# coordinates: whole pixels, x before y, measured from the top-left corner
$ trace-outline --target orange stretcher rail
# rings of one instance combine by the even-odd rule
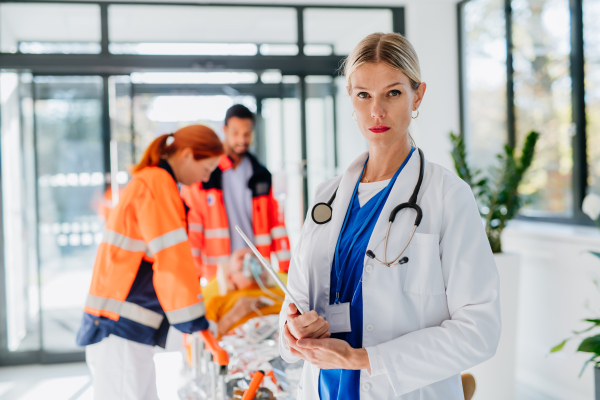
[[[227,366],[229,363],[229,355],[226,350],[220,347],[217,341],[211,332],[207,329],[200,332],[207,348],[213,356],[214,361],[220,366]]]

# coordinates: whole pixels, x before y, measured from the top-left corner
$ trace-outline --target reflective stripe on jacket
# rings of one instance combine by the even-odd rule
[[[222,177],[223,172],[232,167],[232,161],[226,156],[222,156],[218,168],[213,172],[208,182],[195,184],[181,191],[186,203],[190,206],[189,221],[189,232],[192,251],[199,276],[209,279],[215,276],[218,263],[227,261],[231,253],[229,224],[223,198]],[[278,203],[273,196],[271,175],[269,171],[257,161],[255,157],[247,153],[253,169],[253,174],[249,181],[248,186],[252,191],[252,221],[255,239],[255,245],[264,257],[270,258],[272,251],[278,259],[280,271],[287,272],[290,259],[290,245],[284,222],[283,213],[279,211]]]
[[[173,172],[166,161],[161,161],[158,167],[148,167],[136,173],[121,195],[120,202],[111,212],[96,258],[90,290],[85,306],[83,322],[77,337],[77,343],[82,346],[96,343],[111,334],[141,343],[164,346],[169,324],[186,333],[190,333],[208,328],[198,277],[195,271],[187,229],[186,207],[181,198]]]

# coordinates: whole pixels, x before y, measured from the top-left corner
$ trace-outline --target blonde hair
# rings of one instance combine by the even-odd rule
[[[383,62],[405,74],[409,78],[412,90],[417,90],[421,83],[421,72],[418,57],[414,48],[410,42],[404,37],[397,33],[373,33],[361,40],[349,55],[345,58],[341,67],[346,78],[349,88],[351,88],[350,78],[357,68],[368,63],[376,63]],[[415,142],[410,133],[408,135],[412,146],[416,147]]]
[[[344,61],[341,68],[351,88],[350,77],[357,68],[367,63],[374,63],[383,62],[396,69],[404,73],[410,80],[412,89],[416,90],[421,83],[421,74],[418,57],[415,50],[409,41],[404,37],[397,33],[373,33],[362,39]]]

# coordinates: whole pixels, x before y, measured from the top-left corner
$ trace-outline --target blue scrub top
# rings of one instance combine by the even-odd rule
[[[340,292],[340,303],[350,302],[351,332],[333,333],[330,337],[346,341],[354,348],[362,348],[363,316],[362,279],[364,258],[371,235],[396,179],[414,152],[413,148],[400,167],[395,176],[388,185],[361,207],[358,198],[357,191],[360,179],[355,189],[354,194],[347,212],[346,219],[339,238],[339,247],[335,257],[346,261],[342,279],[343,283]],[[319,395],[321,400],[360,400],[360,370],[330,369],[332,370],[321,370],[319,378]],[[330,292],[330,305],[335,302],[336,297],[337,273],[332,265]],[[375,207],[378,207],[367,225],[357,238],[353,246],[352,242],[362,226]],[[337,262],[334,257],[333,266]],[[383,200],[378,202],[383,195]]]

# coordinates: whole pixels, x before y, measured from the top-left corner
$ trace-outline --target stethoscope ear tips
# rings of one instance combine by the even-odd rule
[[[375,253],[374,255],[373,251],[369,250],[366,252],[366,256],[372,259],[376,258],[375,257]]]
[[[403,257],[403,258],[399,260],[398,264],[401,265],[406,263],[410,260],[409,259],[408,257]]]

